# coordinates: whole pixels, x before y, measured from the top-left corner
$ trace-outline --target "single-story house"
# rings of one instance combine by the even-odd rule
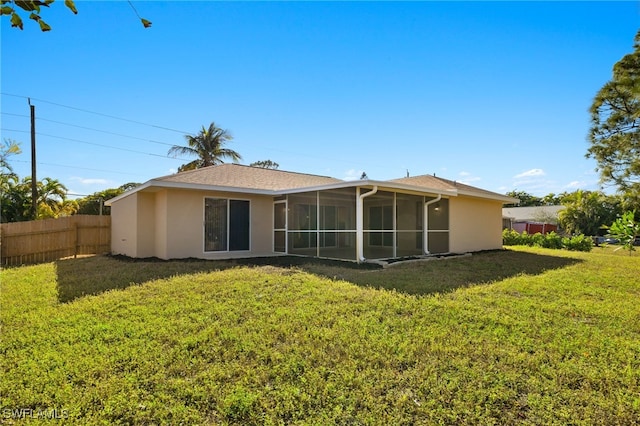
[[[502,248],[502,207],[504,203],[515,203],[516,199],[453,181],[429,175],[402,178],[385,181],[368,180],[346,181],[330,177],[232,164],[222,164],[153,179],[107,202],[111,206],[112,226],[112,253],[138,258],[153,257],[164,259],[190,258],[217,259],[254,256],[301,255],[363,262],[368,260],[450,253],[460,253]]]
[[[558,231],[558,213],[566,207],[559,205],[554,205],[552,206],[539,206],[513,207],[503,208],[502,212],[503,216],[503,228],[510,229],[520,232],[524,231],[530,234],[540,233],[545,234]]]

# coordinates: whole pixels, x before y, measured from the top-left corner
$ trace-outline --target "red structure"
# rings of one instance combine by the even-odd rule
[[[557,232],[557,225],[545,223],[525,222],[517,222],[512,225],[513,229],[519,232],[523,232],[524,231],[530,234],[540,233],[544,235],[551,232]]]

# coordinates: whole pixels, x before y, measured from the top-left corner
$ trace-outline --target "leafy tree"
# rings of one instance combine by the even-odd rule
[[[257,161],[250,164],[251,167],[256,167],[270,169],[277,169],[279,168],[279,164],[270,160],[265,160],[261,161]]]
[[[102,207],[102,215],[110,215],[110,207],[104,206],[104,202],[140,185],[139,183],[128,183],[116,188],[112,188],[97,192],[93,194],[77,200],[78,208],[76,213],[79,214],[100,215],[101,211],[101,205]]]
[[[634,191],[628,191],[620,193],[621,199],[621,206],[624,211],[636,211],[636,219],[640,220],[640,192]]]
[[[617,196],[608,196],[600,191],[585,191],[579,190],[566,196],[563,201],[565,208],[558,213],[559,219],[559,225],[566,231],[571,234],[598,235],[603,227],[613,222],[617,216],[621,213],[620,200]]]
[[[58,180],[47,177],[37,182],[37,192],[38,194],[36,219],[54,218],[72,215],[77,209],[77,203],[73,200],[67,200],[67,195],[68,189],[61,183]],[[23,182],[30,187],[31,183],[31,177],[23,178]]]
[[[201,131],[195,136],[190,135],[186,135],[187,146],[174,146],[168,150],[168,155],[181,155],[196,156],[199,158],[179,167],[178,171],[181,172],[224,163],[223,159],[228,158],[235,162],[241,161],[241,156],[235,151],[224,147],[225,143],[234,139],[228,131],[218,128],[213,121],[208,128],[202,127]]]
[[[58,181],[47,177],[37,182],[38,192],[38,204],[37,219],[43,219],[56,217],[69,216],[73,214],[78,208],[77,203],[73,200],[67,200],[67,187]],[[31,184],[31,178],[25,178],[24,181]]]
[[[505,207],[514,207],[539,206],[543,204],[540,198],[530,194],[524,191],[514,191],[516,190],[505,193],[507,196],[519,199],[521,201],[517,204],[513,204],[505,205]]]
[[[623,248],[629,251],[629,256],[635,249],[634,245],[636,238],[640,236],[640,222],[635,221],[635,212],[631,211],[628,211],[619,218],[609,227],[609,235],[619,240],[622,245],[615,250]]]
[[[612,183],[618,187],[620,191],[633,195],[637,198],[640,191],[640,31],[635,35],[634,52],[626,55],[614,65],[612,80],[606,83],[597,93],[590,109],[591,117],[591,127],[589,135],[590,146],[586,156],[593,158],[597,161],[601,179],[605,183]]]
[[[37,182],[38,194],[39,198],[38,200],[39,204],[44,204],[52,208],[66,199],[67,188],[57,180],[46,177],[42,180]],[[29,177],[24,179],[24,181],[30,183],[32,179]]]
[[[31,187],[20,180],[18,176],[14,174],[3,174],[0,178],[0,221],[4,223],[9,222],[27,221],[31,219]]]
[[[3,139],[3,146],[0,146],[0,174],[5,175],[13,174],[13,170],[11,166],[8,161],[8,157],[11,155],[21,154],[21,150],[18,142],[8,139]]]
[[[53,204],[42,203],[38,204],[37,208],[37,212],[36,219],[41,219],[54,218],[65,217],[70,216],[76,213],[78,206],[76,200],[71,200],[66,198]]]
[[[18,12],[29,13],[29,19],[33,20],[39,24],[41,31],[45,32],[51,30],[51,26],[44,21],[41,16],[42,7],[48,7],[56,1],[54,0],[1,0],[1,15],[10,17],[11,26],[24,30],[23,20]],[[131,2],[127,0],[136,15],[141,21],[145,28],[151,27],[152,23],[145,19],[140,17],[137,11]],[[78,11],[73,0],[65,0],[64,3],[69,10],[75,14],[78,14]]]
[[[31,177],[26,177],[21,180],[15,175],[3,175],[0,181],[1,190],[0,197],[0,215],[2,222],[8,222],[27,221],[32,219],[31,212]],[[45,178],[37,183],[38,194],[36,219],[52,218],[66,216],[73,214],[77,209],[77,205],[75,201],[66,199],[67,192],[67,188],[57,180],[49,178]]]
[[[563,194],[557,195],[554,193],[549,193],[540,199],[541,205],[546,206],[558,205],[561,204],[561,195]]]

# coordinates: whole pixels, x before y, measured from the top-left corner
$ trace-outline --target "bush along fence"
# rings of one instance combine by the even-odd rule
[[[62,258],[80,255],[109,253],[110,249],[111,216],[76,215],[64,218],[0,224],[0,260],[3,266],[9,266],[53,261]]]
[[[519,245],[534,246],[553,249],[565,249],[575,251],[581,251],[590,252],[594,245],[592,238],[582,235],[578,235],[570,237],[563,237],[553,232],[544,235],[540,233],[530,234],[525,232],[519,233],[514,230],[505,229],[502,234],[503,238],[503,246]]]

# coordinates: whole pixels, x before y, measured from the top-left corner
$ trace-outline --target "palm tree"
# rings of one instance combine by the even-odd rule
[[[168,154],[173,156],[182,155],[196,156],[199,158],[178,168],[180,172],[224,163],[223,158],[229,158],[234,162],[238,162],[241,158],[240,154],[233,150],[224,147],[225,143],[233,139],[232,135],[226,130],[220,129],[212,121],[208,129],[203,126],[200,132],[195,136],[189,135],[184,135],[188,146],[174,146],[169,149]]]
[[[46,177],[41,181],[37,182],[38,190],[38,218],[43,218],[68,216],[74,213],[78,208],[77,202],[66,198],[68,190],[65,185],[54,179]]]
[[[0,219],[4,222],[28,221],[33,219],[31,208],[31,177],[26,177],[21,180],[15,175],[0,175]],[[67,188],[57,180],[47,177],[37,183],[38,193],[36,219],[40,219],[54,217],[67,216],[74,213],[77,209],[77,202],[66,198]]]
[[[49,206],[55,206],[65,201],[68,189],[62,183],[55,179],[46,177],[37,183],[39,196],[38,199],[39,204],[45,204]],[[30,180],[30,178],[26,178],[25,180]]]
[[[31,189],[14,174],[0,174],[0,221],[4,223],[9,222],[27,221],[31,219]]]
[[[19,143],[9,139],[3,139],[3,146],[0,146],[0,174],[4,176],[5,175],[13,175],[13,170],[7,158],[11,155],[21,154],[21,150],[19,146]]]

